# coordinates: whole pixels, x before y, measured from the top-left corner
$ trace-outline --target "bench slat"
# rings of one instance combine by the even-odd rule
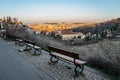
[[[22,42],[24,40],[16,38],[17,41]]]
[[[40,49],[40,47],[38,46],[34,46],[35,49]]]
[[[28,46],[33,47],[33,45],[28,43],[25,44]]]

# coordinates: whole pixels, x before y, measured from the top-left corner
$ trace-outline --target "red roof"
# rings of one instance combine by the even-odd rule
[[[68,35],[75,34],[80,34],[80,32],[67,32],[69,31],[65,32],[67,31],[61,33],[64,35]]]

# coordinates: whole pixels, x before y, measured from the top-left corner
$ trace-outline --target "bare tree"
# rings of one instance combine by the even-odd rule
[[[13,23],[16,24],[17,24],[18,20],[18,19],[14,17],[13,19]]]

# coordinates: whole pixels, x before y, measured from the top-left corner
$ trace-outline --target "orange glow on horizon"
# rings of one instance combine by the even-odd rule
[[[50,23],[48,24],[31,24],[29,25],[33,28],[32,29],[39,32],[40,31],[45,31],[50,32],[58,30],[64,30],[73,28],[78,27],[80,27],[93,26],[97,24],[93,23]]]

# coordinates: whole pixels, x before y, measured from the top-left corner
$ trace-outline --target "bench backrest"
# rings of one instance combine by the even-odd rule
[[[51,51],[59,53],[63,55],[64,55],[77,59],[79,59],[79,54],[68,51],[57,48],[50,46],[48,46],[49,51],[51,52]]]
[[[7,34],[8,37],[15,38],[20,38],[20,37],[13,35]]]
[[[34,42],[30,40],[24,39],[25,42],[30,44],[35,45],[35,43]]]

